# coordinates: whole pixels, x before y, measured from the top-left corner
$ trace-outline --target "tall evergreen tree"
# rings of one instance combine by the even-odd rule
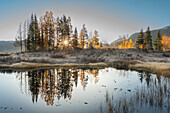
[[[143,29],[141,29],[141,31],[138,36],[136,43],[136,48],[139,49],[143,48],[144,36]]]
[[[44,49],[44,29],[43,31],[44,27],[43,18],[41,16],[40,21],[40,32],[41,44],[40,43],[41,47],[42,52]]]
[[[39,48],[40,48],[41,41],[40,36],[39,28],[38,25],[38,21],[36,16],[35,14],[34,23],[34,34],[35,32],[34,36],[35,36],[34,42],[35,40],[34,45],[34,51],[35,51]]]
[[[35,51],[35,23],[33,14],[32,13],[31,20],[31,34],[32,32],[31,39],[31,50],[34,51]]]
[[[88,43],[88,37],[87,30],[85,26],[85,24],[83,24],[83,28],[81,30],[79,38],[81,44],[81,48],[84,49],[85,43],[87,47],[88,44],[87,41]]]
[[[54,24],[54,19],[53,14],[50,10],[49,17],[49,21],[48,19],[49,23],[49,30],[48,28],[49,32],[49,39],[48,43],[49,47],[50,50],[54,49],[55,39],[55,33],[54,35],[55,31]]]
[[[159,39],[156,37],[154,44],[154,48],[157,52],[158,50],[158,43]]]
[[[34,22],[33,13],[31,16],[31,19],[29,23],[29,26],[27,40],[27,51],[30,51],[28,52],[33,51],[34,41]]]
[[[76,48],[78,45],[78,37],[77,26],[74,31],[73,40],[72,38],[73,42],[72,40],[73,45],[72,43],[73,48]]]
[[[27,35],[26,37],[27,33],[27,22],[25,20],[24,24],[23,28],[24,26],[23,31],[24,29],[23,33],[23,37],[25,52],[26,50],[26,44],[27,40],[26,42],[27,38]]]
[[[156,37],[154,44],[155,50],[157,51],[161,51],[162,49],[161,37],[160,30],[159,30]]]
[[[68,28],[67,26],[68,30],[68,44],[69,42],[68,46],[70,46],[67,48],[71,48],[72,44],[72,40],[71,37],[73,37],[73,32],[72,27],[73,27],[71,23],[71,19],[72,18],[68,17],[67,22]]]
[[[152,43],[152,38],[150,30],[150,28],[148,26],[146,33],[146,34],[144,38],[144,45],[143,46],[144,50],[148,51],[149,50],[153,50]]]
[[[57,17],[56,22],[56,40],[57,42],[56,47],[58,50],[59,46],[59,40],[60,42],[59,38],[60,26],[60,21],[59,17]]]
[[[99,36],[98,31],[95,30],[94,33],[94,35],[92,39],[92,45],[95,49],[97,45],[98,47],[100,43],[99,42],[99,37],[98,39]]]

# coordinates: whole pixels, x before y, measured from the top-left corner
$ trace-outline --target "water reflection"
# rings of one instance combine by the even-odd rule
[[[85,93],[89,96],[83,97],[86,100],[91,100],[92,102],[90,95],[91,91],[95,96],[91,97],[97,99],[92,103],[98,105],[97,107],[98,111],[94,111],[103,113],[108,112],[112,113],[113,112],[117,113],[126,112],[132,113],[133,112],[141,112],[139,113],[148,112],[155,112],[170,113],[170,79],[160,75],[156,75],[145,72],[146,73],[141,73],[128,71],[118,70],[112,68],[100,69],[97,68],[91,69],[63,68],[58,68],[56,69],[46,69],[27,71],[26,72],[7,70],[8,71],[1,70],[0,73],[16,73],[17,75],[16,77],[19,82],[21,92],[27,95],[31,95],[32,103],[38,103],[39,99],[46,103],[46,105],[51,107],[55,105],[55,100],[60,100],[61,103],[64,100],[72,100],[76,104],[75,97],[73,100],[73,91],[77,92],[76,96],[80,95],[77,93]],[[76,97],[80,100],[84,103],[83,99]],[[93,89],[88,89],[89,84]],[[81,87],[82,90],[75,91]],[[92,106],[89,104],[89,109]]]
[[[28,88],[31,93],[32,97],[32,101],[33,103],[38,101],[39,94],[41,98],[41,99],[45,101],[47,105],[49,105],[53,106],[54,104],[55,96],[59,100],[63,97],[65,100],[66,98],[71,99],[72,97],[73,86],[74,84],[76,88],[78,84],[78,77],[81,82],[81,85],[84,91],[88,83],[88,75],[93,75],[94,79],[94,83],[97,83],[99,78],[97,77],[99,73],[99,69],[89,69],[87,70],[83,69],[79,69],[71,68],[73,69],[61,68],[57,68],[59,69],[40,70],[36,70],[25,72],[18,72],[17,79],[20,80],[20,87],[22,92],[24,91],[27,95],[28,91],[27,92]],[[11,71],[3,71],[1,72],[8,73],[13,72]]]
[[[104,102],[101,102],[99,108],[101,113],[107,112],[108,113],[124,113],[141,112],[139,113],[148,112],[152,112],[161,113],[159,112],[165,113],[169,113],[170,111],[170,80],[166,78],[161,79],[161,76],[159,75],[156,76],[156,78],[152,77],[151,74],[147,73],[138,73],[139,78],[141,83],[143,83],[144,84],[140,87],[137,86],[134,93],[128,96],[126,95],[116,98],[113,93],[110,96],[107,90],[106,93],[106,98]],[[131,92],[131,90],[129,90],[127,91]]]

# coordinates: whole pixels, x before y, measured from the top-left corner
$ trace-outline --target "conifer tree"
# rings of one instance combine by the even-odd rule
[[[72,45],[74,49],[78,46],[78,37],[77,26],[74,31],[73,39],[72,43],[73,41],[73,45]]]
[[[27,51],[30,51],[28,52],[33,51],[34,41],[34,22],[33,13],[31,16],[31,19],[29,23],[29,26],[27,40]]]
[[[159,30],[157,36],[159,40],[158,43],[158,51],[162,51],[162,39],[160,31]]]
[[[23,37],[25,52],[26,50],[26,44],[27,40],[26,42],[27,38],[27,35],[26,37],[27,33],[27,25],[26,21],[24,22],[23,31],[24,29],[23,33]]]
[[[34,51],[35,51],[39,48],[40,48],[41,39],[40,38],[40,34],[39,30],[38,23],[36,15],[35,14],[34,23],[34,34],[35,32],[34,37],[35,35],[34,44]]]
[[[158,50],[158,42],[159,40],[157,36],[154,43],[154,48],[157,52]]]
[[[154,44],[155,50],[157,51],[161,51],[162,49],[161,37],[160,30],[159,30],[156,37]]]
[[[136,48],[138,49],[142,49],[143,48],[144,36],[143,29],[141,29],[141,31],[138,36],[136,43]]]
[[[94,33],[94,35],[92,39],[92,45],[95,49],[96,45],[99,45],[99,41],[98,36],[99,38],[98,31],[95,30]]]
[[[143,46],[144,50],[148,51],[149,50],[153,50],[152,43],[152,38],[150,30],[150,28],[148,26],[144,40],[144,46],[143,44],[144,48]]]
[[[32,13],[31,19],[31,23],[32,21],[31,26],[31,34],[32,32],[31,39],[31,50],[34,51],[35,51],[35,23],[34,18]]]
[[[80,46],[79,47],[83,49],[84,49],[84,38],[83,34],[84,36],[83,31],[81,31],[79,37],[79,44]]]
[[[59,40],[60,42],[59,38],[60,28],[60,22],[59,17],[57,17],[56,22],[56,39],[57,43],[56,48],[59,48]]]
[[[40,21],[40,32],[41,44],[40,43],[41,47],[42,52],[44,49],[44,29],[43,31],[44,27],[43,18],[41,16]]]
[[[85,27],[85,23],[83,26],[83,30],[82,28],[83,32],[84,36],[83,34],[84,38],[85,41],[84,44],[86,44],[86,47],[88,47],[88,37],[87,28]]]
[[[85,25],[84,23],[79,36],[79,41],[82,49],[84,49],[85,43],[87,48],[88,43],[88,37],[87,30],[85,26]]]
[[[54,23],[54,19],[53,14],[50,10],[49,17],[49,21],[48,19],[49,23],[49,43],[48,41],[49,48],[50,50],[54,49],[55,40],[55,36],[54,31],[55,33]]]

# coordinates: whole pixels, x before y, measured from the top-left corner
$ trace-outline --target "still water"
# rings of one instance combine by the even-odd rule
[[[0,71],[0,113],[106,113],[113,112],[117,113],[126,112],[133,113],[131,112],[140,113],[170,113],[170,79],[162,76],[153,74],[145,73],[141,73],[133,71],[118,70],[114,68],[94,69],[65,68],[64,68],[58,68],[54,69],[36,70],[21,72],[15,71]]]

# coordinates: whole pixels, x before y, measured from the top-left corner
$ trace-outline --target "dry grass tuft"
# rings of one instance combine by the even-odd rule
[[[166,63],[154,62],[143,62],[139,63],[132,65],[128,66],[133,69],[142,69],[150,71],[154,73],[158,73],[162,74],[162,72],[166,72],[169,73],[170,71],[170,63]]]

